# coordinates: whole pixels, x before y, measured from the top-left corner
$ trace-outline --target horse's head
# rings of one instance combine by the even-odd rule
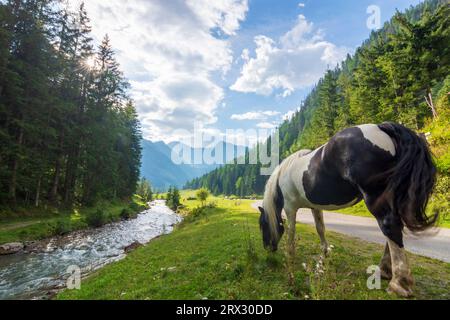
[[[277,226],[278,231],[275,235],[270,225],[268,220],[268,216],[263,207],[258,207],[261,213],[259,223],[260,223],[260,227],[262,234],[264,248],[268,250],[273,252],[277,251],[279,242],[284,231],[284,228],[281,222]]]

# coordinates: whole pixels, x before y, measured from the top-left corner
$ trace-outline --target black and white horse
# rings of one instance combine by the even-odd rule
[[[405,297],[411,296],[414,282],[404,249],[403,238],[404,226],[413,232],[424,231],[435,224],[437,216],[429,217],[425,214],[425,208],[435,183],[436,170],[426,141],[411,130],[395,123],[386,123],[379,125],[368,124],[346,129],[338,133],[325,145],[313,151],[303,150],[292,155],[279,165],[267,182],[260,219],[264,245],[269,250],[276,251],[284,230],[281,210],[285,209],[288,225],[288,254],[292,263],[295,252],[295,234],[296,214],[299,208],[311,208],[325,254],[328,250],[322,210],[334,210],[352,206],[364,199],[368,208],[377,220],[380,228],[387,239],[386,249],[380,267],[384,278],[391,279],[389,290]]]

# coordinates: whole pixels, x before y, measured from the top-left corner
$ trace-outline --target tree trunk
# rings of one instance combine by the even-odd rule
[[[67,162],[66,171],[66,176],[64,188],[64,202],[66,206],[72,206],[74,199],[74,194],[77,178],[77,170],[79,158],[80,148],[80,144],[81,143],[77,142],[73,150],[70,151]]]
[[[60,136],[59,145],[59,154],[57,157],[55,165],[55,173],[53,179],[52,186],[49,195],[49,201],[55,204],[57,199],[58,189],[61,170],[62,154],[62,150],[64,139],[64,133],[62,132]]]
[[[17,200],[16,197],[17,175],[17,173],[19,166],[19,155],[16,155],[16,156],[13,161],[11,171],[11,176],[9,188],[9,197],[10,201],[15,205]],[[23,142],[24,129],[20,126],[18,140],[17,142],[19,146],[21,146]]]
[[[71,198],[72,200],[71,192],[72,194],[71,187],[71,181],[73,180],[72,176],[74,175],[72,162],[73,152],[70,152],[68,156],[66,168],[65,178],[64,187],[64,202],[65,206],[70,206],[72,201]]]
[[[36,190],[35,203],[35,207],[39,207],[40,196],[41,188],[42,176],[39,176],[37,185]]]
[[[55,167],[55,171],[52,183],[52,186],[49,195],[49,200],[50,202],[55,204],[56,203],[58,190],[60,173],[61,169],[61,159],[59,155],[57,161],[56,159]]]

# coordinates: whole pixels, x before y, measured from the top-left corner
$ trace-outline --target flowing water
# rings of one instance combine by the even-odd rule
[[[83,276],[107,264],[125,258],[124,248],[136,242],[144,244],[156,237],[172,231],[174,225],[181,221],[181,217],[166,207],[164,201],[155,201],[150,209],[140,214],[136,219],[107,225],[101,228],[76,232],[64,237],[52,239],[46,246],[45,250],[39,253],[21,254],[6,256],[0,256],[0,299],[21,299],[42,298],[52,289],[64,287],[69,276],[68,267],[75,266],[81,269]]]

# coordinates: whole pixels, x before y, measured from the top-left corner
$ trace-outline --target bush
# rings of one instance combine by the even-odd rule
[[[121,211],[120,215],[120,218],[123,220],[128,220],[133,218],[136,217],[136,212],[134,211],[130,208],[125,208]]]
[[[190,216],[194,218],[198,218],[204,215],[205,211],[205,207],[198,207],[194,208],[190,213]]]
[[[65,219],[61,219],[57,221],[55,227],[55,234],[60,235],[64,235],[69,233],[72,231],[72,227],[70,221]]]
[[[145,210],[145,206],[142,206],[137,203],[133,201],[133,202],[130,203],[129,208],[133,213],[138,213],[144,210]]]
[[[448,151],[438,158],[436,160],[436,166],[439,172],[444,174],[449,175],[450,173],[450,151]]]
[[[109,222],[117,222],[121,220],[121,217],[113,214],[112,212],[111,212],[107,214],[106,221]]]
[[[216,201],[211,201],[213,202],[209,202],[205,207],[206,208],[213,209],[217,207],[218,206]]]
[[[208,190],[206,188],[202,188],[198,190],[196,194],[197,198],[201,201],[202,205],[203,206],[204,206],[206,201],[210,194]]]
[[[86,220],[87,224],[91,227],[96,228],[103,226],[106,223],[107,219],[107,218],[103,210],[101,209],[97,209],[97,210],[90,213],[86,216]]]

